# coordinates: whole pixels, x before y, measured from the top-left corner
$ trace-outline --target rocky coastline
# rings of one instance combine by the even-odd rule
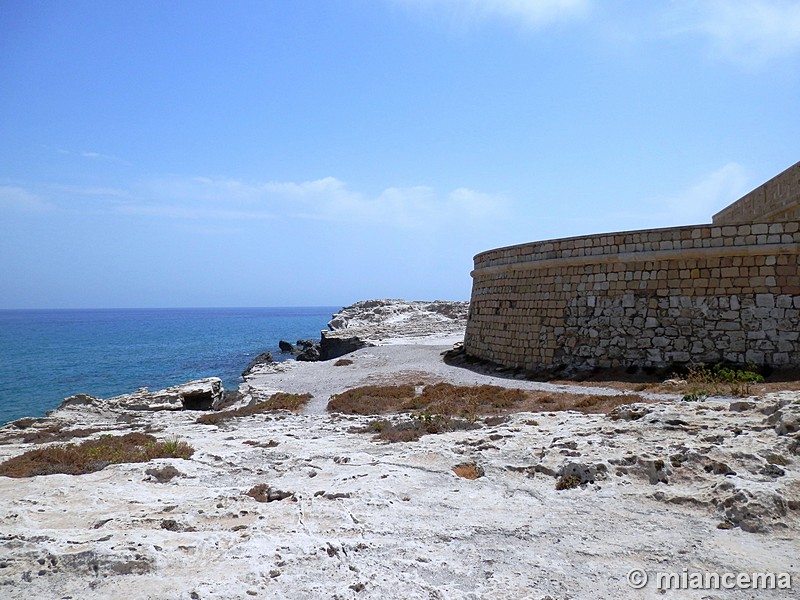
[[[629,573],[639,570],[654,579],[657,573],[786,573],[792,586],[774,589],[682,590],[685,598],[794,598],[800,579],[800,392],[797,387],[745,397],[718,395],[690,398],[680,393],[521,380],[446,364],[442,356],[463,333],[461,308],[370,300],[336,314],[329,325],[332,339],[357,339],[365,345],[336,360],[253,364],[239,390],[223,390],[217,377],[157,391],[143,390],[109,399],[73,395],[44,419],[22,419],[0,428],[0,463],[39,450],[129,434],[152,436],[167,445],[189,444],[191,456],[97,465],[98,470],[79,475],[0,476],[0,595],[5,598],[223,598],[533,598],[537,600],[665,597],[653,582],[641,589],[629,585]],[[411,394],[445,385],[515,389],[539,399],[517,410],[498,407],[496,415],[474,414],[464,426],[445,428],[408,442],[389,443],[375,438],[376,416],[326,411],[330,397],[363,386],[407,386]],[[301,408],[259,411],[280,392],[290,398],[313,395]],[[380,419],[420,422],[432,432],[436,414],[380,415]],[[551,398],[572,397],[572,405],[559,409]],[[613,402],[613,410],[591,412],[604,401]],[[231,418],[215,421],[199,417],[225,414]]]

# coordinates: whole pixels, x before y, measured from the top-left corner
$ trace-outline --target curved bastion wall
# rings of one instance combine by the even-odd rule
[[[464,343],[466,354],[508,366],[537,371],[554,371],[563,368],[669,367],[678,364],[729,362],[739,364],[749,362],[781,368],[800,367],[800,226],[796,219],[783,222],[696,226],[596,235],[530,243],[487,251],[475,257],[471,303]]]

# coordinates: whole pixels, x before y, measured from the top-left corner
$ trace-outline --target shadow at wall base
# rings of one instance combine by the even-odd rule
[[[470,355],[461,348],[443,353],[444,362],[450,365],[465,368],[478,373],[509,379],[535,381],[550,381],[555,379],[579,382],[590,381],[622,381],[636,383],[660,382],[672,378],[681,378],[687,375],[692,368],[704,367],[710,370],[721,369],[728,369],[755,372],[771,382],[794,381],[800,380],[800,368],[792,367],[778,368],[767,365],[758,365],[751,363],[712,362],[708,363],[674,363],[659,366],[630,364],[607,367],[597,366],[592,367],[561,364],[537,368],[505,365],[486,359]]]

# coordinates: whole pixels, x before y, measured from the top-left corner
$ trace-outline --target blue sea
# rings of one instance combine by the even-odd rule
[[[278,352],[278,342],[282,339],[293,343],[299,339],[319,340],[320,331],[340,307],[305,307],[299,308],[87,309],[65,310],[0,310],[0,424],[26,416],[37,417],[58,406],[65,397],[78,393],[107,397],[130,392],[142,387],[159,389],[195,379],[213,376],[222,377],[224,389],[236,389],[242,380],[240,375],[252,358],[264,351],[271,351],[277,361],[293,358]]]

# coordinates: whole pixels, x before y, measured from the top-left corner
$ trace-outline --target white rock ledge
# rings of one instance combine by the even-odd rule
[[[492,427],[429,436],[407,444],[382,444],[349,429],[366,424],[371,418],[328,415],[263,414],[227,422],[220,427],[195,424],[198,411],[128,411],[119,404],[69,404],[35,426],[94,427],[109,435],[142,429],[189,442],[197,450],[192,458],[117,465],[82,476],[51,475],[24,479],[0,478],[0,592],[3,598],[256,598],[587,598],[661,598],[653,587],[639,592],[628,587],[625,577],[630,569],[680,572],[684,568],[715,572],[791,572],[797,581],[800,544],[800,475],[797,432],[800,392],[784,392],[742,402],[716,399],[699,402],[663,401],[620,412],[621,419],[576,413],[522,413]],[[19,441],[19,430],[10,424],[0,430],[0,460],[35,447]],[[451,467],[465,462],[478,464],[485,476],[472,481],[455,476]],[[571,472],[588,481],[575,489],[556,490],[557,474]],[[730,597],[794,598],[787,590],[749,590]],[[260,503],[245,492],[264,483],[272,496],[288,498]],[[161,483],[154,473],[170,465],[178,474]],[[386,360],[406,346],[380,348]],[[330,374],[349,367],[324,363]]]

